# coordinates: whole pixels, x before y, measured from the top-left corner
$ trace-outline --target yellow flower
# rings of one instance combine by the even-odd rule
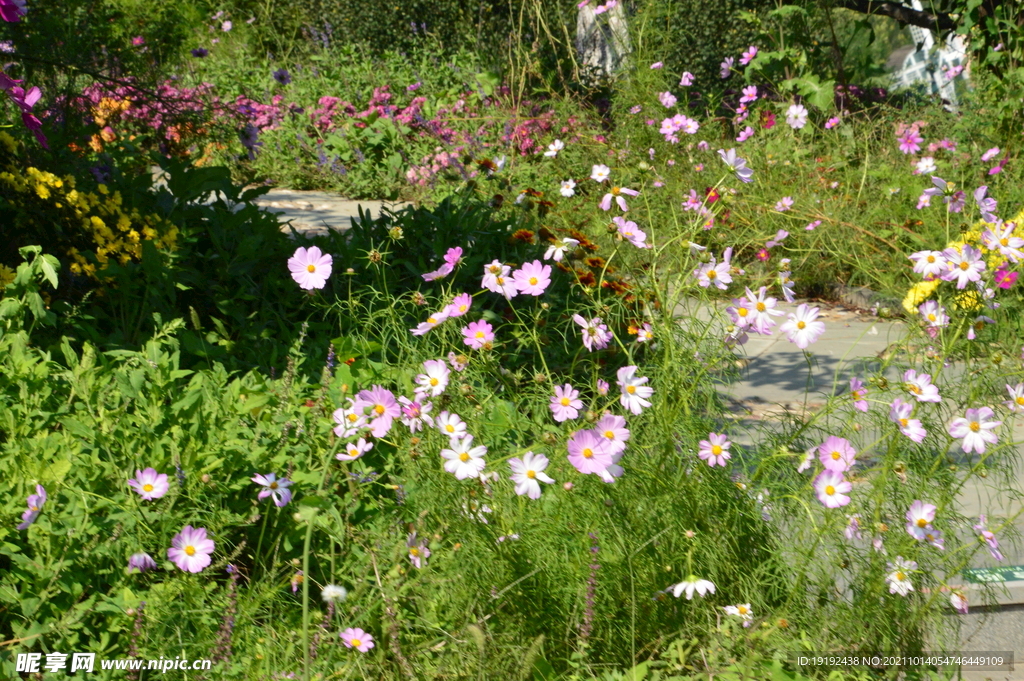
[[[0,289],[14,281],[16,275],[15,271],[9,268],[4,265],[0,264]],[[1,134],[7,134],[5,133],[0,133]]]
[[[903,308],[910,314],[917,314],[918,306],[930,297],[940,284],[942,280],[936,279],[935,280],[918,282],[911,287],[902,303]]]

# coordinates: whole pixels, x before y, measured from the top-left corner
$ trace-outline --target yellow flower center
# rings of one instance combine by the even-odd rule
[[[765,303],[761,302],[757,302],[755,308],[760,312],[765,312],[766,308],[766,307]]]
[[[571,401],[568,397],[564,397],[560,399],[560,403],[561,405],[566,407],[570,405]]]
[[[37,506],[31,505],[33,506],[29,506],[29,510],[33,512],[35,512],[39,511],[39,507]]]
[[[431,386],[436,386],[439,384],[439,380],[436,378],[431,377],[433,378],[430,378],[429,382]]]
[[[414,547],[410,548],[409,552],[411,556],[418,557],[420,553],[419,549],[417,547]]]
[[[152,484],[143,484],[143,489],[145,492],[149,492],[153,491],[154,487]]]
[[[745,308],[741,307],[736,310],[739,317],[746,317],[749,311]]]
[[[274,490],[278,489],[279,485],[276,481],[275,482],[271,482],[269,486],[269,489]]]
[[[906,579],[906,578],[905,574],[901,571],[897,571],[895,577],[897,581],[902,581]]]
[[[806,327],[806,323],[805,322],[801,320],[802,321],[798,321],[796,325],[798,329],[802,330]]]
[[[612,187],[610,192],[614,195],[619,195],[620,191],[620,187]]]
[[[626,392],[630,394],[634,394],[636,390],[635,386],[631,385],[627,386],[626,387]]]
[[[964,261],[963,261],[959,263],[959,267],[960,269],[965,271],[965,270],[969,269],[969,263]]]
[[[582,450],[582,456],[585,458],[589,459],[593,457],[593,452],[590,448],[586,448]]]
[[[830,496],[834,495],[836,491],[834,487],[832,485],[828,485],[825,489],[825,494],[829,496]]]
[[[741,615],[745,615],[749,612],[747,608],[746,607],[741,605],[742,606],[738,606],[738,613]]]
[[[455,431],[455,427],[451,424],[447,424],[446,423],[445,428],[447,432],[451,433]]]
[[[459,454],[459,459],[463,462],[467,462],[470,458],[469,454],[464,452]]]
[[[488,269],[490,273],[495,274],[499,273],[501,270],[500,266],[495,265],[491,265]]]
[[[1004,247],[1008,246],[1008,240],[1007,238],[1003,238],[999,240],[1000,245],[1004,246]]]
[[[504,277],[498,277],[497,276],[496,281],[499,286],[503,286],[504,284]]]
[[[537,285],[539,281],[537,277],[530,277],[529,280],[530,285]]]
[[[937,260],[936,259],[934,255],[929,255],[927,258],[927,262],[929,263],[933,263]]]
[[[714,269],[709,269],[706,276],[710,279],[715,279],[717,276],[717,271]]]
[[[1020,396],[1015,399],[1016,404],[1021,405],[1019,406],[1024,406],[1024,396]]]
[[[468,307],[467,305],[460,305],[458,309],[459,309],[460,312],[464,312],[463,313],[467,311]]]
[[[908,427],[908,419],[902,418],[898,420],[900,424],[903,428]]]
[[[381,404],[377,404],[374,408],[374,411],[379,415],[383,415],[385,411],[385,407]]]
[[[309,264],[306,268],[308,272],[312,273],[316,271],[316,266],[313,264]]]
[[[916,523],[919,528],[923,528],[927,526],[928,523],[926,519],[923,518],[919,518],[916,522]]]
[[[196,549],[192,546],[190,545],[185,547],[184,552],[189,556],[194,556],[196,553]]]
[[[478,330],[475,335],[476,338],[481,339],[485,337],[485,333],[482,331]]]
[[[351,446],[348,448],[349,456],[356,457],[357,457],[359,453],[359,451],[355,446]]]
[[[978,422],[974,421],[969,424],[969,427],[972,432],[979,432],[981,428],[980,429],[980,425]]]
[[[831,458],[836,461],[840,460],[842,455],[839,451],[832,451],[831,454]]]
[[[526,477],[533,479],[536,477],[536,472],[532,470],[528,470],[526,473]]]
[[[927,315],[928,320],[932,322],[936,322],[936,315],[933,313],[931,313]]]
[[[433,325],[438,323],[435,317],[429,317],[427,321],[427,323]]]
[[[350,639],[350,643],[352,647],[357,648],[361,646],[362,644],[361,640],[356,638]]]
[[[723,450],[721,446],[716,444],[711,447],[711,451],[712,455],[717,456],[721,454]]]
[[[610,440],[614,440],[615,436],[613,431],[609,430],[607,430],[603,433],[605,437]]]
[[[359,417],[358,415],[353,413],[354,414],[348,414],[346,418],[350,423],[354,423],[358,421]]]
[[[907,383],[905,386],[907,390],[914,394],[918,395],[922,394],[921,388],[915,384],[911,383]]]

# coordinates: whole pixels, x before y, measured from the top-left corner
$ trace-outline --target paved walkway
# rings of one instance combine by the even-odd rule
[[[814,303],[821,308],[820,319],[826,323],[826,332],[809,348],[813,361],[809,364],[802,352],[778,333],[769,338],[753,335],[743,349],[741,380],[721,388],[736,419],[734,440],[743,445],[757,435],[757,429],[768,425],[781,414],[806,415],[822,407],[830,396],[847,393],[850,376],[866,377],[879,372],[881,360],[905,334],[905,324],[876,318],[860,308]],[[399,208],[407,204],[373,201],[347,201],[325,193],[276,189],[256,201],[292,224],[298,231],[311,234],[324,233],[327,229],[346,230],[357,216],[359,205],[376,217],[384,207]],[[961,621],[963,651],[1015,650],[1018,660],[1024,663],[1024,572],[1020,572],[1020,581],[1005,583],[1008,588],[997,590],[994,600],[1000,606],[991,612],[973,611]],[[1009,517],[1021,510],[1021,501],[1006,498],[984,479],[967,484],[961,496],[962,510],[967,516],[987,512],[992,525],[998,516]],[[1024,549],[1002,542],[1005,559],[1000,565],[983,552],[975,567],[1024,566]],[[1024,681],[1024,671],[1011,673],[977,672],[963,675],[969,680]],[[972,606],[986,602],[977,586],[965,585]],[[1016,465],[1016,489],[1024,491],[1024,466]],[[854,296],[853,303],[875,302],[870,292],[861,291]],[[1024,418],[1014,428],[1014,442],[1024,442]],[[706,319],[710,310],[680,310],[678,314],[694,314]],[[1024,534],[1024,514],[1016,521],[1017,529]],[[796,305],[779,304],[785,313],[795,310]],[[892,370],[886,375],[891,381],[899,378]],[[887,409],[886,405],[874,403],[872,409]]]

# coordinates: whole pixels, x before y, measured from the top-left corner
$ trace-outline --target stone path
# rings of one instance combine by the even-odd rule
[[[744,444],[743,427],[765,426],[782,413],[809,414],[822,407],[830,396],[847,393],[850,376],[866,377],[879,371],[881,357],[905,334],[903,323],[876,318],[863,309],[869,304],[892,304],[865,290],[850,292],[851,307],[814,303],[821,308],[820,319],[826,323],[826,333],[810,347],[814,359],[809,366],[803,353],[779,334],[769,338],[752,335],[742,351],[744,355],[742,375],[738,381],[721,389],[736,419],[737,432],[734,441]],[[963,651],[1015,651],[1021,672],[965,672],[963,678],[972,681],[1024,681],[1024,572],[1018,582],[1005,582],[1006,589],[997,589],[992,599],[985,599],[979,586],[964,583],[973,612],[961,619],[961,645]],[[323,234],[327,229],[346,230],[357,216],[359,205],[376,217],[384,207],[400,208],[408,204],[377,201],[347,201],[326,193],[276,189],[256,201],[307,235]],[[980,479],[966,486],[961,496],[964,514],[976,515],[985,510],[992,521],[995,516],[1012,516],[1021,509],[1021,501],[1006,498]],[[978,560],[976,567],[1024,565],[1024,549],[1002,542],[1005,559],[1001,564],[991,560],[987,553]],[[1024,442],[1024,419],[1014,428],[1014,442]],[[1024,491],[1024,466],[1017,465],[1016,488]],[[708,309],[680,310],[707,319]],[[1017,529],[1024,534],[1024,514],[1016,522]],[[794,311],[797,305],[779,304],[784,312]],[[988,608],[973,607],[984,602],[992,604]],[[887,407],[874,403],[874,410]]]

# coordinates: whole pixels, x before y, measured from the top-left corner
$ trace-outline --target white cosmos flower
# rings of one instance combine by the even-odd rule
[[[541,495],[540,481],[550,485],[556,482],[543,471],[548,467],[549,460],[544,455],[527,452],[522,459],[516,458],[510,459],[509,464],[513,474],[509,477],[516,483],[515,492],[519,495],[526,495],[532,499],[538,499]]]
[[[707,580],[699,579],[691,575],[685,580],[671,587],[674,596],[678,598],[685,592],[687,600],[692,600],[694,592],[703,597],[708,593],[715,593],[716,589],[714,584]]]
[[[544,156],[549,157],[555,157],[558,153],[558,152],[564,148],[564,143],[560,140],[556,139],[553,143],[548,146],[548,150],[544,152]]]
[[[460,480],[478,477],[487,464],[483,457],[487,452],[487,448],[482,445],[472,447],[473,436],[467,434],[464,438],[450,440],[449,448],[441,450],[441,456],[446,460],[444,467],[446,471],[452,473]]]
[[[592,166],[592,173],[590,178],[598,182],[602,182],[608,179],[610,174],[610,170],[607,166],[600,164]]]
[[[895,594],[905,596],[909,593],[914,590],[909,575],[911,571],[916,570],[918,566],[916,562],[903,559],[902,556],[897,556],[896,560],[892,563],[887,563],[890,573],[885,579],[889,585],[889,592]]]
[[[573,179],[568,179],[560,182],[560,194],[564,197],[572,197],[575,193],[574,189],[576,185]]]

